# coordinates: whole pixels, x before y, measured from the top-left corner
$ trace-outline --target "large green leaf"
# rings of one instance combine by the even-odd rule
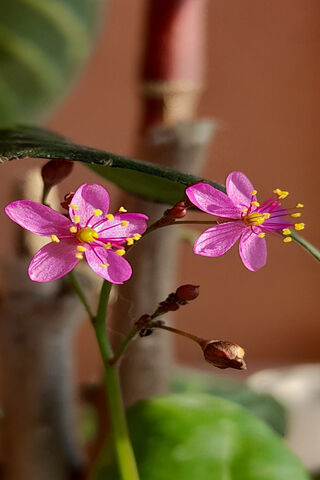
[[[299,461],[276,434],[265,424],[239,406],[224,399],[207,395],[189,395],[185,394],[152,399],[141,403],[131,409],[128,416],[131,435],[140,473],[141,480],[297,480],[306,480],[310,478]],[[109,449],[98,464],[95,476],[96,480],[119,480],[114,457]]]
[[[172,204],[183,198],[185,187],[202,180],[201,178],[175,171],[166,167],[138,160],[131,159],[111,153],[76,144],[61,136],[40,128],[32,127],[20,127],[12,129],[0,129],[0,157],[3,161],[27,157],[65,159],[83,162],[93,169],[106,179],[113,182],[126,191],[138,195],[149,200]],[[224,192],[224,187],[213,182],[207,182]]]
[[[269,425],[274,431],[282,436],[286,434],[287,418],[285,409],[273,396],[263,393],[257,392],[251,389],[244,383],[219,375],[215,375],[181,369],[175,372],[171,386],[171,391],[175,393],[206,393],[221,397],[239,404],[255,415]]]
[[[70,87],[70,83],[79,67],[88,56],[90,52],[98,16],[103,0],[0,0],[0,125],[7,125],[22,121],[27,122],[34,120],[48,111],[52,106]]]

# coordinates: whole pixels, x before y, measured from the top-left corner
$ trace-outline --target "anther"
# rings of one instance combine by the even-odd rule
[[[257,195],[258,191],[257,193],[257,190],[254,190],[250,193],[253,195]]]
[[[59,243],[60,242],[59,238],[55,235],[51,235],[51,240],[54,242]]]
[[[109,264],[107,263],[103,263],[105,264],[101,264],[101,267],[108,268],[109,266]]]
[[[284,228],[282,231],[283,234],[286,235],[290,235],[291,234],[291,230],[288,228]]]
[[[252,201],[254,202],[251,202],[251,205],[258,207],[260,206],[260,203],[256,201]]]
[[[123,249],[119,249],[115,251],[116,254],[120,256],[123,256],[125,254],[125,250]]]
[[[263,213],[263,217],[266,219],[269,219],[271,215],[270,213]]]
[[[84,259],[83,258],[83,254],[79,252],[75,254],[75,257],[80,260]]]
[[[243,208],[242,211],[244,213],[246,213],[248,210],[248,208]]]
[[[80,223],[80,216],[78,215],[74,215],[74,223],[76,223],[76,224]]]
[[[302,208],[305,206],[301,203],[297,203],[296,206],[296,208]]]
[[[130,222],[125,220],[123,221],[121,221],[121,226],[125,227],[125,226],[129,225]]]
[[[114,219],[114,215],[112,214],[107,214],[106,217],[109,221],[113,221]]]
[[[285,237],[283,240],[284,243],[288,243],[292,241],[292,237]]]
[[[265,234],[266,233],[262,232],[258,234],[259,239],[260,238],[264,238],[265,236]]]
[[[74,210],[78,210],[79,208],[79,206],[72,204],[69,205],[71,209],[72,208]]]
[[[127,211],[122,205],[119,209],[119,212],[126,213]]]
[[[102,215],[103,212],[99,209],[95,209],[93,212],[93,213],[95,216],[99,216]]]
[[[141,234],[137,233],[134,233],[133,236],[134,240],[139,240],[141,238]]]
[[[85,252],[86,250],[87,249],[83,246],[79,245],[78,247],[77,245],[77,250],[80,252]]]
[[[129,237],[127,238],[126,239],[127,245],[133,245],[134,243],[134,239],[130,237]]]
[[[112,246],[110,242],[107,242],[103,247],[106,249],[110,249]]]
[[[299,230],[303,230],[305,228],[305,224],[303,223],[296,223],[295,225],[295,229],[299,231]]]
[[[291,214],[291,216],[296,218],[301,217],[302,214],[300,212],[296,212],[298,213]]]

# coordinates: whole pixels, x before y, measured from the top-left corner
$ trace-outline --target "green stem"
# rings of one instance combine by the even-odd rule
[[[138,330],[136,326],[133,326],[129,333],[123,341],[118,348],[118,349],[112,358],[110,359],[109,364],[112,365],[116,365],[119,359],[123,354],[124,353],[131,342],[137,334],[139,330]]]
[[[291,234],[291,236],[295,242],[299,244],[301,246],[312,255],[319,261],[320,261],[320,252],[316,247],[306,240],[300,236],[296,233],[292,231]]]
[[[105,380],[109,403],[110,415],[112,425],[115,448],[118,460],[119,469],[122,480],[139,480],[139,476],[132,447],[129,436],[124,409],[118,372],[116,366],[112,366],[109,362],[113,355],[113,351],[106,332],[106,318],[108,301],[111,288],[111,284],[104,280],[101,290],[97,315],[94,319],[93,323],[100,351],[103,361],[105,372]]]
[[[69,274],[69,278],[76,294],[77,294],[85,309],[89,315],[91,319],[92,321],[94,317],[94,315],[89,304],[83,291],[76,276],[72,270]]]

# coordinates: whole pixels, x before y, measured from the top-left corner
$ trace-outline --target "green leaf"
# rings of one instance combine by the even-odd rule
[[[285,408],[272,396],[264,393],[259,393],[249,388],[243,383],[223,376],[208,374],[197,372],[191,372],[187,370],[180,369],[175,372],[171,386],[172,393],[206,393],[221,397],[234,402],[242,406],[269,425],[275,432],[282,436],[286,434],[287,421]]]
[[[151,399],[140,403],[130,410],[128,416],[131,436],[138,464],[141,480],[235,480],[307,480],[309,477],[300,462],[275,433],[266,425],[239,406],[224,399],[207,395],[190,395],[185,394]],[[96,468],[95,480],[107,479],[119,480],[114,458],[109,449]]]
[[[70,87],[71,82],[80,66],[90,53],[93,39],[95,37],[96,25],[103,1],[99,0],[2,0],[0,4],[0,125],[7,125],[22,121],[27,122],[34,120],[45,114]]]
[[[16,127],[18,128],[0,130],[0,158],[4,161],[27,157],[65,159],[82,162],[86,164],[106,179],[114,183],[127,192],[138,195],[152,201],[173,204],[184,197],[184,191],[187,186],[204,180],[198,177],[182,173],[166,167],[138,160],[131,159],[111,153],[76,144],[57,134],[35,127]],[[205,181],[220,190],[225,191],[224,187],[214,182]]]

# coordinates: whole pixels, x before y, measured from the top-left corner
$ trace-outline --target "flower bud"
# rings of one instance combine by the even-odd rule
[[[51,160],[42,167],[41,173],[44,183],[47,187],[51,187],[59,183],[68,176],[71,172],[73,168],[73,161],[53,159],[55,160]]]
[[[166,209],[165,216],[166,216],[177,219],[179,218],[183,218],[186,214],[187,213],[186,211],[185,202],[183,201],[179,201],[181,202],[178,202],[171,208],[167,210]]]
[[[205,360],[211,364],[221,369],[230,368],[238,369],[242,370],[246,369],[246,365],[243,358],[244,358],[245,353],[244,349],[240,346],[231,342],[225,341],[211,341],[207,342],[203,341],[200,345],[202,347]]]
[[[180,286],[177,290],[176,289],[175,295],[178,301],[191,301],[195,299],[199,296],[199,286],[188,284]]]
[[[64,197],[64,201],[60,203],[61,207],[67,210],[69,209],[69,205],[71,204],[74,194],[74,192],[68,192]]]

